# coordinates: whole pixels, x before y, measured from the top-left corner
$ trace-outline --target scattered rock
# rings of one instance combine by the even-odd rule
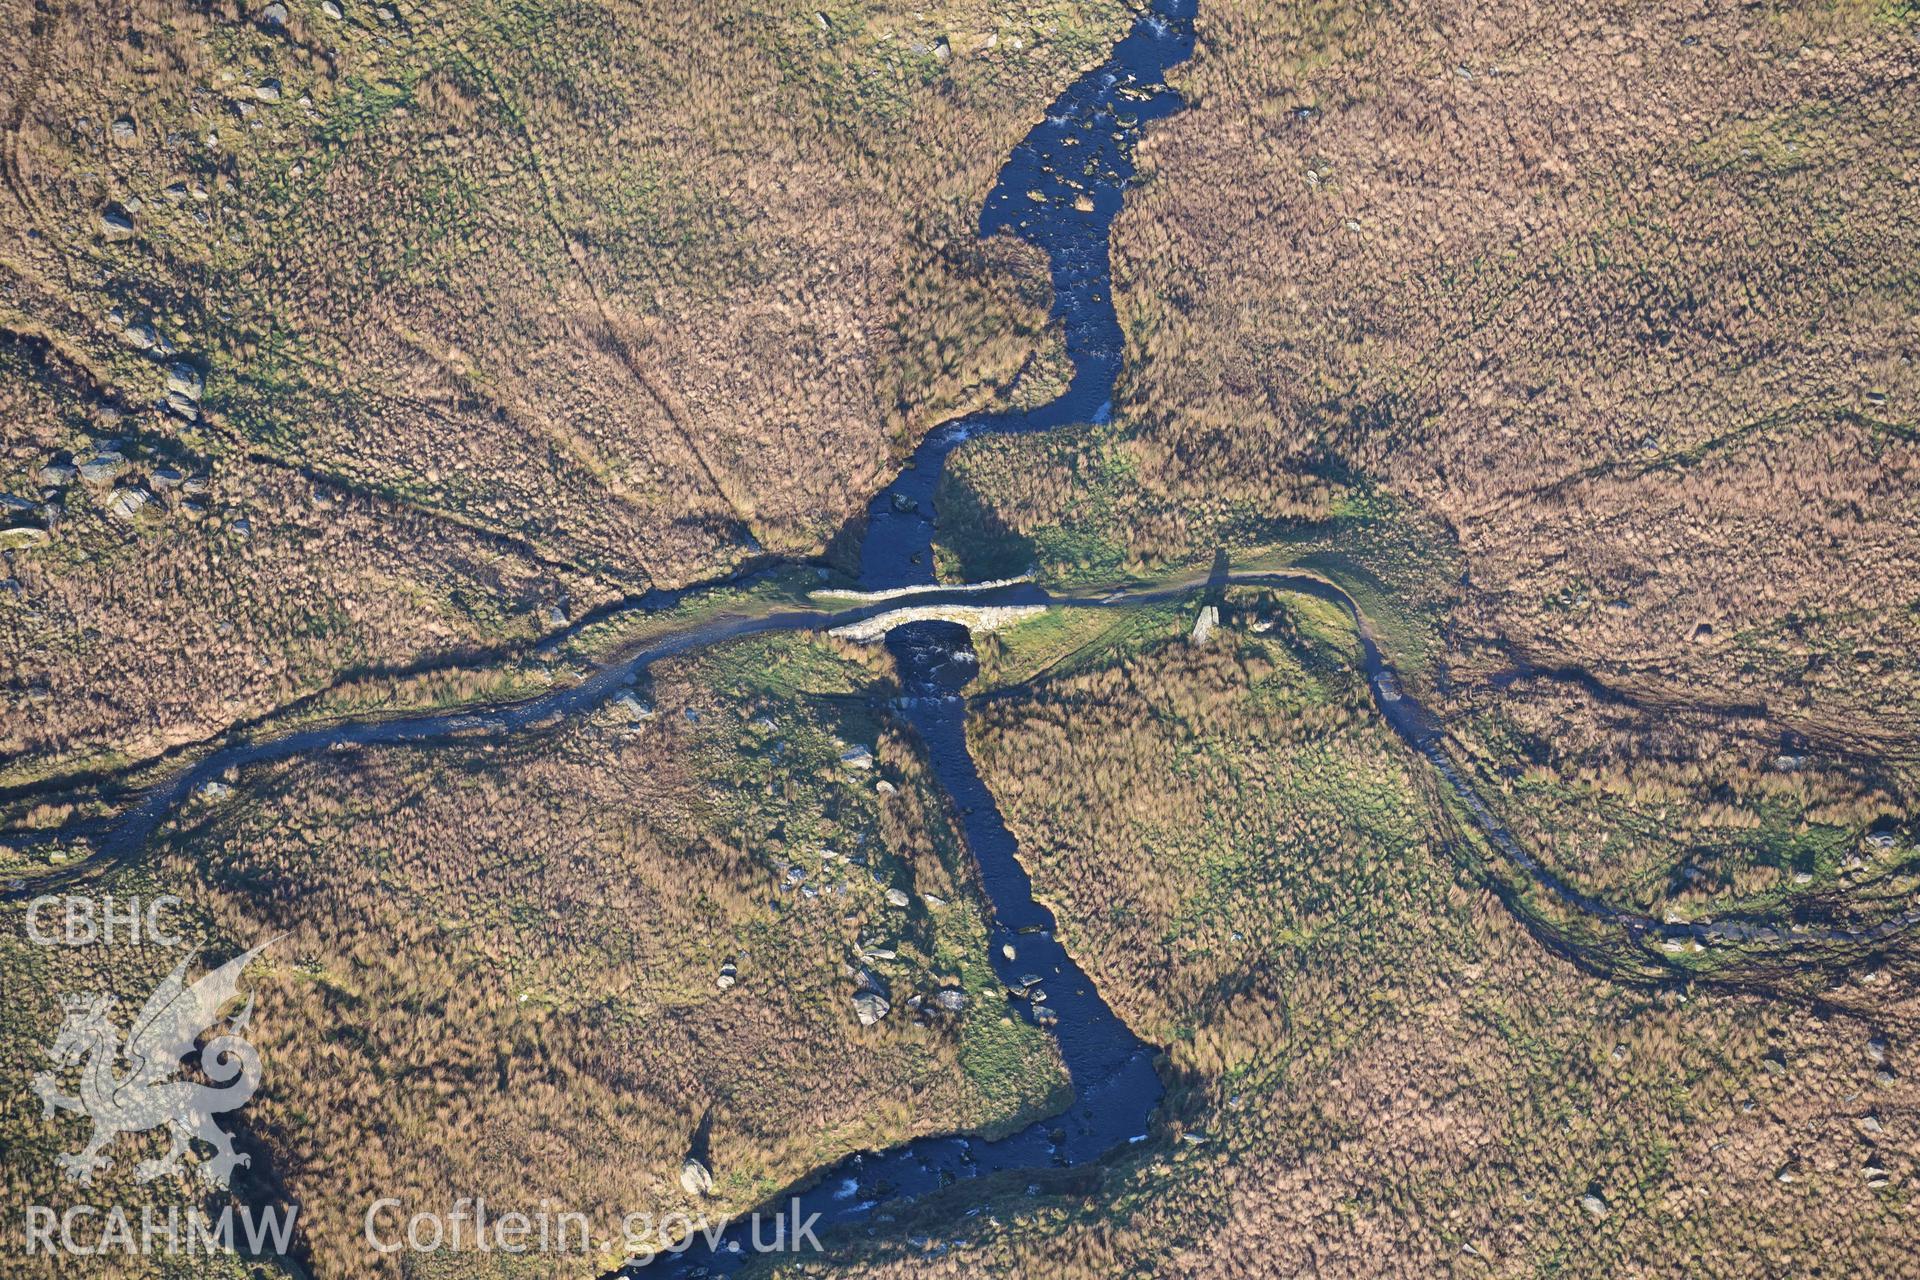
[[[43,464],[37,473],[38,482],[45,487],[59,488],[71,483],[77,475],[77,469],[70,460],[56,459]]]
[[[261,26],[270,29],[284,28],[288,15],[287,6],[279,0],[274,0],[261,9],[258,20]]]
[[[255,97],[260,101],[271,104],[278,103],[282,97],[282,88],[280,80],[268,78],[254,89]]]
[[[688,1195],[705,1196],[711,1193],[713,1184],[711,1172],[700,1160],[690,1155],[684,1160],[679,1177],[680,1185]]]
[[[132,214],[121,205],[113,204],[102,210],[100,220],[102,230],[108,238],[116,240],[129,238],[135,234],[135,225]]]
[[[166,491],[177,487],[183,483],[185,478],[181,472],[171,466],[164,466],[154,470],[150,476],[150,484],[155,490]]]
[[[717,987],[721,990],[726,990],[734,986],[737,979],[737,964],[734,959],[730,958],[722,964],[716,983]]]
[[[935,993],[934,1004],[944,1012],[957,1014],[965,1010],[967,1003],[967,995],[959,988],[943,988]]]
[[[76,472],[85,483],[92,485],[110,484],[127,470],[128,464],[125,456],[116,450],[103,450],[80,462]]]
[[[1602,1196],[1590,1190],[1579,1198],[1580,1207],[1591,1216],[1597,1220],[1605,1219],[1610,1214],[1610,1207]]]
[[[886,899],[890,905],[899,908],[905,908],[911,905],[911,899],[909,894],[903,890],[896,887],[886,889]]]
[[[340,20],[343,16],[343,9],[333,0],[322,0],[320,8],[325,17],[334,20]]]
[[[942,36],[934,40],[931,52],[936,61],[943,63],[947,62],[951,56],[951,45],[948,37]]]
[[[1190,635],[1190,642],[1194,644],[1204,643],[1219,625],[1219,612],[1216,606],[1208,605],[1201,609]]]
[[[1042,1027],[1053,1027],[1059,1022],[1059,1014],[1055,1009],[1044,1005],[1033,1005],[1032,1012],[1035,1023]]]
[[[631,692],[624,692],[612,700],[611,704],[616,710],[625,714],[631,724],[637,724],[654,718],[657,713],[653,705]]]
[[[1882,1064],[1886,1062],[1890,1045],[1888,1040],[1882,1036],[1873,1036],[1867,1043],[1867,1054],[1870,1061],[1876,1064]]]
[[[1786,1056],[1782,1050],[1775,1049],[1764,1055],[1761,1060],[1762,1066],[1770,1073],[1776,1075],[1783,1075],[1787,1072],[1788,1064]]]
[[[195,794],[200,799],[207,802],[213,802],[226,798],[231,792],[231,786],[219,780],[208,780],[196,788]]]
[[[204,380],[202,374],[192,365],[183,361],[172,364],[167,371],[167,388],[170,393],[176,393],[197,401],[201,398],[204,388]]]
[[[891,1005],[887,998],[877,991],[868,990],[857,993],[852,999],[857,1018],[862,1026],[872,1026],[888,1016],[891,1010]]]
[[[157,334],[152,324],[143,321],[130,324],[124,328],[121,335],[124,341],[136,349],[141,350],[151,349],[157,342]]]
[[[839,759],[843,767],[859,770],[868,770],[873,767],[874,759],[870,750],[863,745],[856,745],[843,752]]]
[[[152,497],[145,489],[136,485],[116,489],[106,502],[106,509],[109,513],[122,519],[131,520],[150,503]]]
[[[50,535],[47,529],[38,525],[22,524],[0,529],[0,548],[17,549],[43,545],[49,541]]]

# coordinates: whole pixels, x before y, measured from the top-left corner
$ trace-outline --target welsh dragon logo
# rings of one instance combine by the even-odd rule
[[[62,1093],[56,1071],[39,1072],[32,1086],[49,1118],[59,1110],[78,1112],[94,1122],[92,1137],[80,1151],[59,1156],[58,1163],[68,1178],[85,1186],[112,1161],[104,1153],[121,1133],[139,1134],[165,1125],[173,1143],[166,1156],[142,1161],[135,1169],[138,1180],[149,1181],[181,1172],[195,1138],[215,1149],[196,1169],[201,1179],[216,1188],[228,1187],[235,1167],[249,1164],[249,1156],[234,1151],[232,1138],[214,1122],[215,1115],[240,1108],[256,1091],[263,1075],[257,1050],[240,1036],[251,1018],[253,998],[211,1038],[199,1046],[199,1035],[216,1027],[222,1009],[238,997],[241,974],[270,941],[229,961],[188,986],[184,979],[191,957],[182,960],[146,1000],[123,1044],[111,1017],[113,997],[96,993],[64,999],[65,1020],[47,1054],[60,1069],[79,1066],[77,1097]],[[196,1048],[200,1067],[213,1085],[178,1078]],[[127,1071],[117,1069],[123,1057]]]

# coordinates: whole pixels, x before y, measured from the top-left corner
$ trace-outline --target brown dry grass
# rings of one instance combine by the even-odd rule
[[[1168,1051],[1167,1127],[1104,1174],[1022,1196],[1019,1186],[955,1193],[898,1229],[930,1235],[930,1248],[847,1242],[844,1272],[865,1275],[1435,1276],[1920,1275],[1913,1143],[1920,1106],[1911,1073],[1917,1019],[1909,948],[1870,986],[1833,990],[1843,1012],[1706,988],[1660,991],[1614,984],[1554,957],[1436,844],[1419,769],[1370,710],[1365,691],[1305,624],[1261,637],[1230,631],[1197,649],[1181,641],[984,706],[972,729],[984,770],[1075,953],[1123,1015]],[[1866,1042],[1889,1034],[1893,1077],[1881,1083]],[[1591,1187],[1607,1202],[1605,1219],[1589,1217],[1578,1201]],[[1866,1186],[1868,1161],[1887,1167],[1888,1188]],[[961,1208],[985,1202],[992,1217],[963,1220]]]
[[[1125,22],[1116,0],[1063,0],[1012,16],[976,0],[913,8],[885,3],[805,6],[494,3],[347,4],[339,21],[301,0],[282,31],[231,5],[14,7],[0,19],[0,196],[15,234],[0,249],[0,323],[11,357],[1,371],[0,486],[37,501],[37,468],[55,454],[128,440],[135,485],[169,462],[209,470],[223,505],[273,490],[256,524],[277,524],[309,473],[362,496],[354,518],[297,519],[304,548],[270,571],[239,575],[247,618],[221,616],[231,565],[164,500],[130,523],[69,520],[46,548],[12,553],[22,594],[0,623],[20,666],[13,692],[46,686],[54,697],[4,749],[46,759],[114,748],[130,753],[264,710],[364,660],[403,664],[475,637],[530,629],[436,618],[449,595],[480,597],[479,612],[513,613],[551,572],[533,628],[558,596],[576,611],[610,595],[715,576],[760,552],[818,553],[933,421],[993,398],[1045,339],[1046,276],[1037,252],[971,234],[997,165],[1040,108]],[[116,614],[101,642],[156,656],[155,676],[96,693],[60,632],[91,626],[103,602]],[[168,360],[128,344],[127,329],[145,324],[206,373],[202,421],[190,425],[160,408]],[[321,639],[275,606],[276,592],[325,614],[351,594],[375,617]],[[241,668],[220,700],[182,694],[168,678],[220,658]],[[95,576],[118,554],[142,567],[105,602]],[[226,621],[247,636],[236,656],[202,636]],[[107,209],[131,210],[135,232],[121,238],[101,222]],[[497,570],[463,566],[481,547],[504,561]]]
[[[1355,496],[1388,495],[1458,550],[1467,577],[1449,610],[1455,662],[1488,647],[1592,672],[1657,701],[1766,706],[1776,719],[1830,743],[1910,747],[1920,727],[1911,663],[1920,567],[1915,477],[1914,259],[1916,117],[1908,102],[1920,44],[1909,6],[1869,3],[1680,9],[1671,6],[1202,4],[1197,57],[1174,74],[1191,106],[1149,132],[1140,152],[1145,180],[1115,225],[1116,300],[1130,349],[1113,428],[1080,447],[1082,466],[1039,443],[978,445],[981,523],[1021,531],[1093,525],[1112,564],[1207,555],[1238,526],[1340,513]],[[1084,563],[1084,548],[1062,537],[1042,557]]]
[[[886,1147],[916,1134],[1003,1126],[1046,1104],[1060,1077],[1045,1035],[1005,1019],[990,969],[979,890],[939,794],[912,748],[853,698],[877,673],[803,641],[773,641],[660,669],[650,689],[658,715],[633,728],[619,708],[510,743],[371,749],[248,770],[225,800],[196,802],[152,851],[111,876],[114,889],[179,892],[200,946],[233,949],[278,936],[259,974],[252,1037],[267,1064],[265,1089],[238,1115],[271,1194],[300,1206],[304,1246],[319,1277],[402,1274],[403,1258],[374,1256],[361,1237],[366,1212],[382,1196],[443,1215],[462,1197],[484,1198],[495,1211],[577,1210],[614,1236],[628,1213],[740,1213],[853,1150]],[[17,940],[6,948],[9,991],[22,984],[4,1036],[9,1179],[22,1202],[62,1205],[87,1193],[57,1187],[51,1155],[78,1127],[39,1120],[24,1082],[59,1016],[56,995],[91,980],[136,1001],[174,956],[96,948],[50,955]],[[704,1203],[679,1188],[680,1163],[709,1112],[714,1198]],[[120,1140],[112,1182],[89,1193],[138,1205],[181,1189],[124,1182],[143,1139]],[[860,1028],[852,1010],[856,967],[879,973],[896,1009],[875,1028]],[[917,1016],[910,1002],[948,984],[971,993],[964,1014]],[[872,774],[837,767],[843,737],[873,742],[880,765]],[[611,1259],[554,1256],[523,1274],[571,1275]],[[445,1256],[435,1274],[493,1275],[498,1259]],[[715,982],[726,960],[738,963],[738,983],[722,991]],[[908,890],[910,909],[889,906],[886,888]],[[884,942],[898,959],[862,958]]]

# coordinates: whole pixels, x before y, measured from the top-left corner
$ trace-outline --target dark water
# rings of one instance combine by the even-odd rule
[[[815,1231],[869,1221],[899,1203],[954,1184],[994,1173],[1084,1164],[1147,1132],[1148,1121],[1164,1090],[1152,1064],[1153,1052],[1121,1023],[1052,934],[1053,916],[1032,899],[1030,880],[1016,857],[1016,846],[976,768],[965,741],[963,689],[978,672],[968,632],[958,624],[930,622],[895,628],[886,639],[902,673],[904,691],[895,708],[922,737],[936,775],[949,792],[996,916],[990,948],[995,971],[1010,988],[1036,978],[1045,1002],[1009,998],[1019,1016],[1034,1022],[1041,1007],[1058,1017],[1053,1027],[1076,1094],[1068,1111],[996,1141],[950,1136],[921,1139],[885,1152],[856,1154],[828,1172],[812,1189],[797,1196],[799,1218],[820,1214]],[[682,1255],[660,1255],[635,1275],[724,1275],[751,1258],[749,1223],[741,1222],[711,1244],[702,1236]],[[775,1206],[791,1210],[789,1196]]]
[[[966,628],[936,621],[897,628],[887,637],[907,690],[897,710],[918,732],[964,826],[996,923],[991,960],[1009,987],[1037,976],[1045,1004],[1014,1000],[1020,1016],[1035,1021],[1045,1008],[1076,1091],[1070,1112],[994,1142],[957,1137],[927,1138],[888,1152],[853,1156],[801,1198],[801,1216],[819,1212],[822,1228],[867,1220],[885,1207],[985,1173],[1085,1163],[1144,1133],[1163,1092],[1148,1049],[1119,1021],[1052,935],[1053,917],[1035,902],[1015,845],[966,748],[963,690],[978,670]],[[1101,67],[1075,81],[1013,152],[985,204],[980,233],[1009,231],[1048,253],[1054,290],[1053,316],[1062,323],[1074,374],[1062,396],[1029,412],[964,418],[938,428],[922,443],[899,478],[871,502],[860,558],[860,587],[875,590],[933,582],[934,493],[949,454],[966,438],[988,432],[1030,432],[1106,418],[1122,357],[1122,336],[1110,297],[1109,231],[1133,172],[1132,149],[1145,122],[1177,110],[1180,98],[1164,84],[1164,73],[1193,50],[1193,0],[1157,0]],[[717,1274],[732,1270],[751,1255],[744,1223],[714,1248],[704,1238],[685,1254],[654,1259],[644,1274]],[[1090,212],[1074,206],[1082,194],[1093,203]]]
[[[1015,846],[966,746],[963,691],[977,670],[967,631],[952,623],[921,623],[896,629],[887,637],[906,690],[894,711],[915,727],[958,814],[995,915],[990,958],[1010,988],[1037,976],[1045,1001],[1010,1000],[1019,1016],[1035,1021],[1043,1007],[1073,1082],[1075,1098],[1067,1113],[993,1142],[948,1135],[849,1157],[800,1197],[800,1215],[821,1214],[817,1230],[866,1223],[911,1199],[986,1174],[1085,1164],[1144,1134],[1163,1092],[1148,1048],[1128,1031],[1053,937],[1052,915],[1035,902]],[[971,416],[945,425],[927,437],[897,481],[873,501],[861,550],[860,585],[870,590],[931,583],[935,490],[948,456],[966,438],[988,432],[1031,432],[1106,418],[1122,356],[1122,335],[1110,300],[1109,231],[1133,172],[1131,153],[1143,125],[1180,107],[1162,76],[1192,52],[1193,0],[1158,0],[1100,68],[1078,79],[1012,153],[982,211],[981,232],[1010,231],[1047,252],[1073,375],[1063,396],[1026,413]],[[673,636],[572,688],[522,704],[335,726],[222,750],[144,797],[132,810],[90,834],[108,857],[136,852],[191,789],[232,767],[356,745],[509,734],[594,708],[660,658],[759,632],[827,627],[885,612],[878,603],[827,617],[812,611],[758,618],[716,618]],[[1555,878],[1517,843],[1447,759],[1435,718],[1401,690],[1355,611],[1376,703],[1400,736],[1434,766],[1492,842],[1568,905],[1639,935],[1716,942],[1785,941],[1785,931],[1767,922],[1723,921],[1711,926],[1666,926],[1587,897]],[[637,1275],[725,1275],[751,1257],[750,1227],[744,1222],[710,1245],[703,1237],[684,1253],[659,1257]],[[1802,936],[1856,940],[1893,934],[1920,917],[1913,912],[1859,933],[1815,928]],[[1046,594],[1031,586],[1001,590],[975,603],[1047,603]],[[1149,591],[1072,602],[1081,607],[1126,604],[1155,594]],[[1336,589],[1289,581],[1294,589],[1324,590],[1352,610],[1352,601]],[[1073,207],[1082,193],[1094,204],[1090,212]],[[1231,575],[1249,581],[1275,575]]]
[[[1181,98],[1164,84],[1165,71],[1191,55],[1195,0],[1158,0],[1101,67],[1077,80],[1048,110],[1045,117],[1013,151],[988,197],[980,221],[982,235],[1007,231],[1047,252],[1055,296],[1051,315],[1062,324],[1074,374],[1062,396],[1027,412],[970,416],[944,425],[925,438],[898,479],[870,503],[866,536],[861,549],[860,585],[868,590],[932,582],[933,497],[947,458],[958,445],[975,434],[1042,431],[1065,424],[1105,421],[1123,356],[1123,338],[1110,296],[1109,233],[1134,171],[1132,152],[1143,125],[1179,109]],[[1073,202],[1082,194],[1093,201],[1092,211],[1078,211]],[[1030,199],[1032,190],[1046,195],[1045,204]]]

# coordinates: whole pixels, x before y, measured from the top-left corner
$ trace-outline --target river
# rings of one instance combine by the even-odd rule
[[[1034,898],[1016,846],[967,749],[964,690],[978,670],[967,631],[954,623],[918,621],[887,633],[904,688],[892,711],[914,727],[963,828],[993,914],[992,961],[1009,987],[1037,975],[1045,1002],[1012,1001],[1021,1016],[1051,1026],[1076,1092],[1068,1112],[995,1141],[958,1136],[927,1137],[888,1151],[853,1155],[799,1193],[800,1215],[820,1214],[818,1230],[860,1224],[930,1191],[992,1173],[1083,1165],[1145,1135],[1163,1090],[1148,1047],[1124,1026],[1053,935],[1054,919]],[[1133,173],[1132,151],[1143,126],[1181,106],[1163,75],[1193,51],[1193,0],[1155,0],[1100,67],[1079,77],[1013,151],[985,203],[980,232],[1009,231],[1047,252],[1073,374],[1063,395],[1027,412],[966,416],[930,432],[895,482],[872,500],[860,553],[859,586],[867,592],[931,585],[936,485],[957,445],[982,433],[1033,432],[1107,417],[1124,348],[1110,295],[1109,232]],[[719,615],[665,638],[569,688],[524,702],[430,715],[349,722],[221,748],[146,794],[125,813],[85,833],[104,857],[132,857],[194,788],[232,768],[350,745],[423,742],[457,736],[509,734],[595,709],[655,661],[753,633],[833,627],[880,616],[894,606],[882,600],[835,612],[815,608],[753,617]],[[1401,688],[1350,596],[1312,574],[1224,574],[1224,580],[1307,589],[1337,599],[1355,617],[1375,703],[1406,743],[1429,760],[1490,841],[1563,902],[1645,940],[1787,942],[1787,929],[1764,921],[1671,927],[1612,907],[1562,884],[1524,850],[1467,784],[1443,750],[1437,721]],[[934,589],[912,601],[1119,607],[1188,592],[1203,582],[1197,579],[1109,593],[1056,597],[1028,583],[971,595]],[[744,1222],[712,1242],[699,1238],[683,1254],[659,1256],[634,1275],[725,1275],[753,1256]],[[1865,931],[1813,930],[1815,940],[1859,941],[1888,936],[1920,921],[1919,909]]]
[[[823,1227],[858,1222],[890,1205],[962,1180],[1002,1171],[1083,1164],[1145,1133],[1163,1091],[1148,1047],[1127,1029],[1054,937],[1052,916],[1035,901],[1013,839],[975,766],[966,742],[964,688],[978,671],[967,630],[950,622],[919,622],[895,628],[887,636],[905,691],[895,710],[914,727],[965,831],[995,921],[990,953],[997,973],[1011,988],[1038,977],[1046,1001],[1013,1000],[1018,1016],[1051,1024],[1074,1087],[1070,1111],[993,1142],[954,1135],[922,1139],[888,1152],[855,1154],[801,1196],[800,1215],[819,1213]],[[966,417],[931,431],[895,482],[871,501],[860,553],[859,586],[867,592],[933,583],[934,496],[947,459],[960,442],[983,433],[1031,432],[1106,418],[1123,356],[1123,337],[1111,300],[1110,230],[1134,171],[1132,150],[1145,123],[1178,109],[1180,97],[1165,85],[1165,71],[1190,56],[1193,45],[1193,0],[1155,0],[1101,66],[1074,81],[1010,155],[984,205],[980,234],[1008,231],[1047,252],[1054,293],[1052,315],[1061,324],[1073,369],[1067,389],[1052,401],[1024,412]],[[646,1274],[724,1274],[749,1256],[744,1225],[714,1246],[704,1239],[683,1254],[662,1256],[643,1269]]]

